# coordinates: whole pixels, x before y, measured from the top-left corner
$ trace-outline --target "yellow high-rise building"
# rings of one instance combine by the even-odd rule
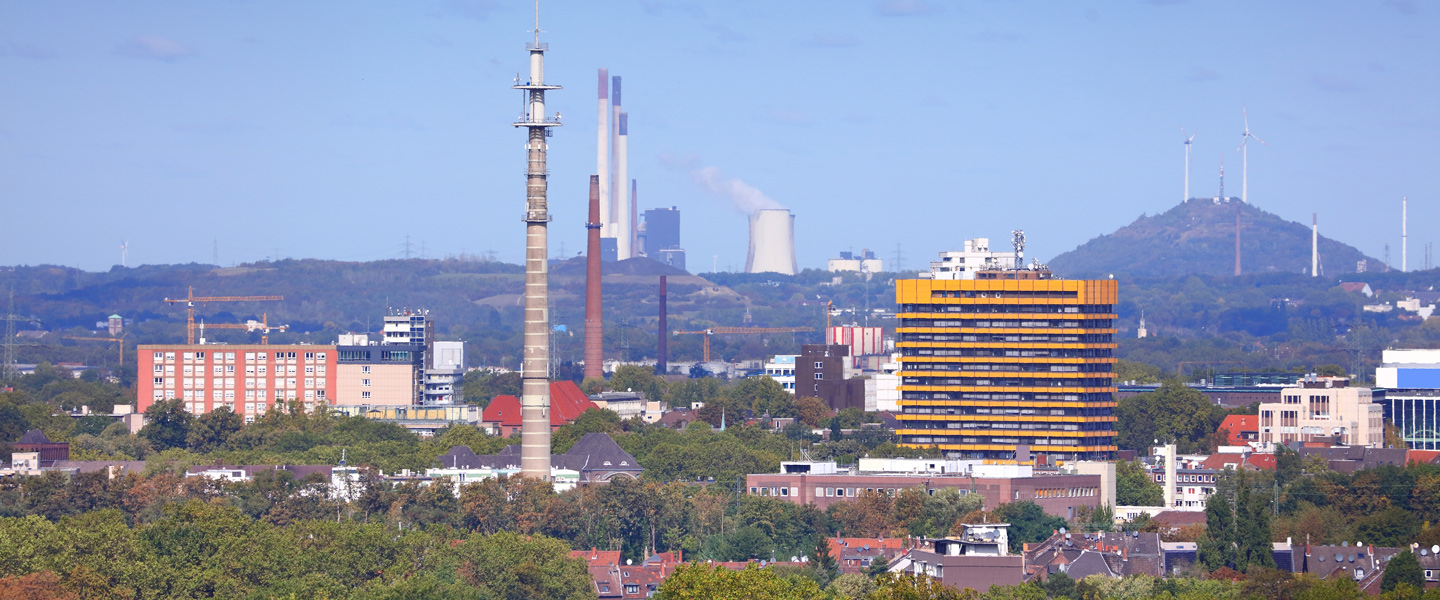
[[[1112,459],[1115,449],[1114,325],[1118,286],[1114,280],[1055,280],[1047,270],[978,271],[973,279],[918,279],[897,281],[898,321],[897,351],[901,353],[899,435],[904,446],[937,447],[949,458],[1015,459],[1019,446],[1058,459]]]

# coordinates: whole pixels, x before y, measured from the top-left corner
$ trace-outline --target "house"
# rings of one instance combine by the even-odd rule
[[[1393,557],[1401,552],[1401,548],[1377,548],[1371,545],[1343,542],[1339,545],[1312,546],[1307,544],[1296,549],[1304,552],[1296,552],[1293,561],[1293,571],[1297,573],[1308,573],[1321,579],[1352,578],[1361,590],[1371,595],[1378,595],[1385,566]]]
[[[925,540],[926,545],[911,550],[891,567],[892,572],[900,571],[915,575],[926,575],[952,588],[961,589],[970,588],[985,594],[993,585],[1015,585],[1028,581],[1024,556],[1010,554],[1008,546],[1008,523],[985,523],[981,524],[962,524],[963,532],[959,537]]]
[[[1361,282],[1344,282],[1339,285],[1343,291],[1350,293],[1360,293],[1367,297],[1373,297],[1374,293],[1372,289],[1367,283]]]
[[[32,452],[38,453],[39,467],[44,468],[53,467],[57,461],[67,461],[70,457],[70,444],[66,442],[53,442],[41,430],[32,429],[25,432],[19,440],[11,445],[13,452],[20,453]]]
[[[1078,580],[1095,574],[1114,579],[1137,575],[1163,576],[1166,570],[1166,556],[1158,533],[1124,532],[1072,533],[1060,529],[1042,542],[1025,545],[1024,555],[1028,573],[1027,580],[1041,579],[1058,572],[1065,572],[1072,578]]]
[[[1217,432],[1226,436],[1226,445],[1241,446],[1259,442],[1259,421],[1257,415],[1227,415],[1217,429]]]
[[[831,556],[835,559],[841,573],[862,573],[871,567],[877,559],[887,565],[896,558],[904,554],[907,548],[906,540],[901,538],[855,538],[835,537],[826,539]]]
[[[586,396],[573,381],[550,382],[550,418],[552,431],[572,422],[587,410],[600,408]],[[522,422],[520,399],[510,395],[501,395],[494,398],[482,413],[480,427],[488,433],[501,437],[509,437],[520,430]]]

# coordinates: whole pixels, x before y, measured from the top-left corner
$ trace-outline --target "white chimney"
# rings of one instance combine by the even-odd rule
[[[795,254],[794,235],[794,217],[788,209],[762,209],[750,214],[750,237],[745,271],[749,273],[773,272],[788,275],[795,275],[798,271]]]

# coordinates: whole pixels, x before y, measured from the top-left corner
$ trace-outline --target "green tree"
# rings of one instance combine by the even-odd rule
[[[1274,568],[1271,539],[1270,512],[1267,497],[1253,492],[1251,479],[1243,472],[1238,472],[1235,512],[1236,569],[1243,571],[1252,566]]]
[[[1381,584],[1381,592],[1387,592],[1396,588],[1400,584],[1407,584],[1418,590],[1423,590],[1425,585],[1425,579],[1423,571],[1415,555],[1408,550],[1395,556],[1387,563]]]
[[[832,554],[826,536],[817,536],[810,554],[810,566],[816,570],[822,584],[828,584],[838,573],[838,565],[836,559]]]
[[[639,365],[619,365],[608,380],[608,386],[613,390],[619,392],[635,392],[643,394],[647,400],[664,401],[665,382],[655,375],[652,368]]]
[[[798,413],[794,396],[775,380],[767,376],[744,378],[722,392],[741,408],[752,410],[757,418],[764,414],[774,417],[797,417]]]
[[[1052,599],[1061,598],[1067,598],[1076,599],[1076,582],[1064,571],[1058,571],[1047,576],[1042,585],[1045,590],[1048,597]]]
[[[1210,496],[1206,502],[1206,533],[1198,542],[1197,559],[1207,570],[1214,571],[1224,567],[1236,564],[1235,519],[1233,508],[1228,500],[1220,492]]]
[[[1011,553],[1020,553],[1025,543],[1035,543],[1048,539],[1053,531],[1066,525],[1065,520],[1045,513],[1039,505],[1030,501],[1020,501],[1000,505],[992,513],[992,517],[1000,521],[1010,524],[1008,536]]]
[[[140,431],[138,435],[147,439],[158,452],[173,448],[184,448],[194,419],[193,415],[185,409],[182,399],[172,399],[153,403],[145,412],[145,425]]]
[[[1160,506],[1163,502],[1163,488],[1151,478],[1143,466],[1137,461],[1119,461],[1116,465],[1116,500],[1118,505],[1127,506]]]
[[[562,542],[541,536],[524,536],[510,532],[502,532],[491,535],[472,536],[453,550],[461,563],[460,572],[471,585],[485,589],[498,599],[509,600],[557,600],[595,598],[596,594],[584,560],[569,558],[569,547]]]
[[[186,444],[191,450],[201,453],[208,453],[221,449],[232,435],[240,430],[244,425],[243,417],[235,413],[228,406],[222,406],[207,413],[194,418],[186,436]]]
[[[876,581],[877,589],[869,595],[868,600],[975,600],[979,597],[974,591],[969,589],[962,591],[945,585],[938,580],[927,576],[919,576],[903,573],[890,573],[880,576]]]
[[[787,579],[780,577],[772,570],[759,567],[753,564],[740,571],[732,571],[723,566],[698,563],[679,565],[673,574],[666,578],[659,588],[659,600],[819,600],[826,595],[813,580],[803,578]]]
[[[1115,412],[1117,419],[1117,445],[1122,448],[1145,452],[1158,438],[1161,442],[1174,441],[1181,453],[1196,452],[1207,447],[1225,413],[1224,409],[1214,406],[1202,393],[1173,378],[1164,382],[1158,391],[1139,394],[1120,400]]]

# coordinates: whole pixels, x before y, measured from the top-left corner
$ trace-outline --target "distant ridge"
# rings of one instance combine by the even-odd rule
[[[1167,277],[1181,275],[1233,275],[1235,216],[1238,205],[1241,222],[1242,273],[1284,272],[1293,273],[1308,272],[1311,260],[1311,234],[1309,225],[1293,222],[1236,199],[1223,202],[1202,198],[1182,203],[1161,214],[1141,217],[1110,234],[1099,236],[1051,260],[1049,266],[1057,274],[1067,277],[1105,277],[1109,275],[1136,277]],[[1365,255],[1356,248],[1323,236],[1327,226],[1322,219],[1319,249],[1322,275],[1331,276],[1356,272],[1358,261],[1367,261],[1366,271],[1383,270],[1383,263]],[[1339,221],[1333,221],[1332,228],[1344,227]]]

